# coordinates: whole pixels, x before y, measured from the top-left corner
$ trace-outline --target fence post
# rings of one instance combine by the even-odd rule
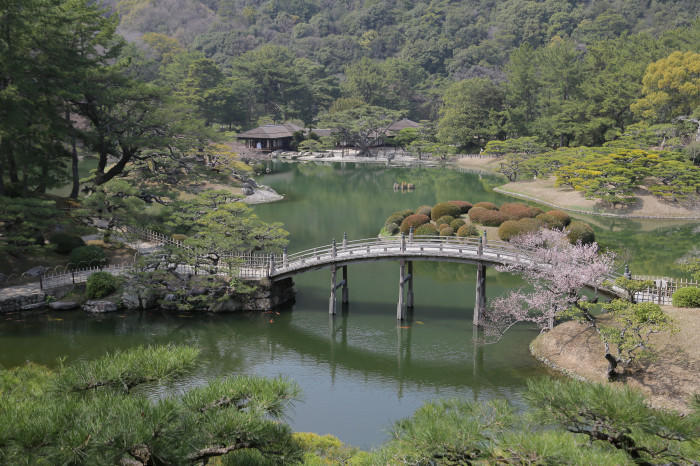
[[[401,233],[401,252],[405,252],[406,248],[406,237],[404,233]]]
[[[288,263],[288,251],[286,245],[283,250],[283,268],[286,268]]]
[[[414,238],[414,228],[412,225],[409,230],[409,242],[413,242]]]
[[[347,234],[348,233],[344,232],[343,237],[343,241],[342,246],[344,250],[347,246]]]
[[[335,239],[333,239],[332,244],[332,256],[334,259],[337,255],[337,248]]]
[[[628,280],[632,278],[632,277],[629,266],[628,264],[625,264],[624,277],[624,278],[628,279]]]

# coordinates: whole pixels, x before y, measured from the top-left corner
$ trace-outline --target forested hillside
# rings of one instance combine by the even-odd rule
[[[440,120],[440,141],[465,148],[483,145],[492,138],[535,136],[550,146],[595,145],[620,136],[628,125],[643,119],[629,108],[642,95],[642,79],[647,66],[675,51],[700,50],[699,2],[692,0],[608,1],[526,0],[414,1],[246,0],[105,0],[120,16],[119,31],[160,65],[170,66],[171,83],[198,95],[206,121],[238,127],[251,127],[266,119],[281,120],[296,118],[309,124],[340,97],[400,111],[412,119]],[[340,110],[355,104],[341,100]],[[188,72],[189,82],[181,83]]]

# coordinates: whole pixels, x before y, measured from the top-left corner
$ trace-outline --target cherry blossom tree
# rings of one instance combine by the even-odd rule
[[[528,259],[496,268],[500,271],[515,273],[523,277],[529,284],[528,289],[521,288],[510,292],[507,296],[493,299],[489,311],[482,315],[481,323],[487,337],[498,340],[509,328],[520,322],[532,322],[544,331],[552,328],[556,319],[564,317],[576,317],[589,323],[600,333],[594,317],[590,311],[591,304],[582,293],[584,287],[600,287],[606,279],[614,264],[614,255],[609,252],[600,252],[597,243],[587,244],[570,244],[564,231],[543,229],[536,232],[525,234],[511,239],[510,243],[517,248],[528,252]],[[606,354],[610,352],[606,345]]]

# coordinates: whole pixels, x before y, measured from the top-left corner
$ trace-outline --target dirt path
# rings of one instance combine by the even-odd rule
[[[530,181],[511,182],[494,189],[494,191],[547,205],[569,211],[586,214],[615,217],[662,219],[700,219],[700,206],[688,207],[666,203],[644,190],[640,190],[636,193],[638,201],[635,205],[624,209],[605,208],[596,200],[586,199],[581,192],[569,188],[555,187],[553,178]]]
[[[679,332],[653,335],[651,341],[657,350],[657,357],[630,371],[623,382],[640,390],[648,396],[652,406],[662,408],[688,412],[688,400],[695,393],[700,393],[700,341],[697,337],[700,332],[700,308],[686,309],[663,306],[664,311],[672,317]],[[597,382],[605,382],[605,374],[607,363],[604,358],[604,347],[594,330],[586,325],[571,321],[558,325],[551,331],[540,335],[530,344],[530,349],[535,357],[554,369],[574,377]]]

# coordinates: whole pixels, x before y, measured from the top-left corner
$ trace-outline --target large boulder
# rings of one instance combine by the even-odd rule
[[[94,313],[99,313],[116,312],[118,309],[116,304],[110,301],[102,300],[88,300],[81,308],[87,312]]]
[[[48,304],[49,308],[53,310],[60,310],[58,311],[75,309],[79,307],[78,303],[74,301],[56,301]]]

